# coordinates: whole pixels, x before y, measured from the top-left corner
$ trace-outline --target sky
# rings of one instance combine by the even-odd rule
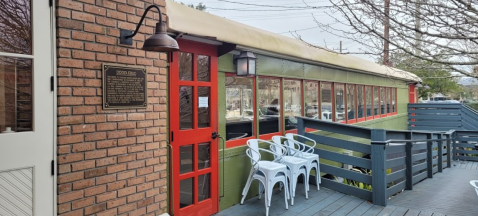
[[[206,12],[232,20],[275,33],[294,38],[293,32],[297,33],[305,41],[312,44],[332,49],[339,53],[340,41],[342,40],[343,52],[359,52],[361,45],[351,41],[346,41],[322,30],[314,20],[314,18],[323,23],[334,23],[334,19],[330,17],[324,12],[330,12],[329,8],[331,5],[329,0],[235,0],[180,0],[186,4],[192,4],[196,5],[202,3],[207,7]],[[361,58],[371,61],[375,61],[372,57],[365,55],[355,55]],[[317,7],[317,9],[310,9],[306,6]],[[337,14],[338,18],[341,15]]]

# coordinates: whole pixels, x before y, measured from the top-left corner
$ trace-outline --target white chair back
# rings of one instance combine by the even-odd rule
[[[248,147],[250,147],[246,150],[246,154],[250,157],[251,161],[252,166],[253,164],[254,169],[257,169],[257,162],[259,162],[261,157],[260,153],[259,152],[258,139],[249,139],[247,142]]]
[[[291,155],[295,155],[297,153],[295,149],[296,149],[294,142],[294,135],[289,133],[287,135],[286,133],[287,141],[286,139],[285,144],[290,148],[288,148],[290,156]]]
[[[475,190],[477,194],[478,197],[478,180],[471,180],[470,183],[475,189]]]

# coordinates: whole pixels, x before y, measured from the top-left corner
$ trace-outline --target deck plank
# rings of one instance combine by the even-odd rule
[[[390,216],[403,216],[407,213],[408,209],[409,208],[401,207],[397,207],[395,210]]]
[[[478,166],[478,162],[474,162],[472,167],[471,168],[472,170],[476,170]]]
[[[364,202],[365,202],[364,200],[354,197],[353,198],[350,202],[349,202],[336,211],[330,216],[341,216],[346,215],[352,211]]]
[[[341,208],[352,200],[354,197],[346,195],[341,198],[333,203],[322,209],[319,213],[321,215],[327,216],[332,214],[336,211]]]
[[[381,210],[382,212],[382,210],[384,207],[376,205],[373,206],[362,215],[365,216],[374,216],[378,215]]]
[[[304,215],[313,215],[331,204],[335,202],[341,198],[345,196],[345,194],[337,193],[334,194],[326,199],[323,200],[319,202],[311,207],[299,212],[300,213]]]
[[[432,216],[433,213],[428,211],[420,211],[419,216]]]
[[[346,215],[351,216],[358,216],[363,214],[373,206],[373,204],[367,201],[364,201],[352,211]]]
[[[418,216],[420,212],[421,211],[410,209],[409,209],[405,215],[406,216]]]
[[[392,214],[397,208],[396,206],[389,205],[385,207],[379,214],[381,216],[388,216]]]

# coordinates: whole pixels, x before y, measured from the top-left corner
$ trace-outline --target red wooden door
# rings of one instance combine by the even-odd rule
[[[209,45],[185,41],[179,41],[180,51],[173,53],[170,62],[170,124],[170,139],[173,154],[171,175],[172,179],[172,207],[176,216],[196,216],[210,215],[218,211],[218,146],[217,139],[212,139],[212,134],[217,131],[217,87],[217,47]]]

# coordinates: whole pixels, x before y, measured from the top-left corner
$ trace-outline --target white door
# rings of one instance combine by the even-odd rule
[[[54,157],[54,94],[50,88],[50,78],[53,74],[52,40],[51,27],[51,12],[48,0],[0,0],[0,215],[53,215],[55,211],[54,190],[54,177],[51,173],[51,162]]]

